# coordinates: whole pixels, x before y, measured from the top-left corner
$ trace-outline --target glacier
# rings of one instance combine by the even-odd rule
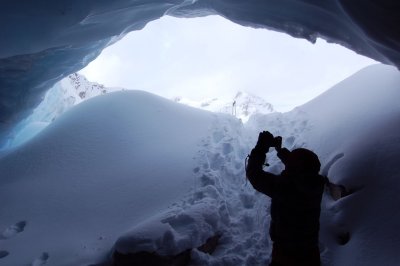
[[[348,1],[342,0],[323,2],[309,0],[283,1],[274,0],[262,1],[240,1],[236,0],[222,1],[199,0],[147,1],[111,1],[75,0],[51,2],[51,1],[6,0],[2,2],[0,14],[0,36],[2,40],[0,51],[0,139],[4,140],[10,129],[19,121],[24,118],[38,105],[46,91],[59,80],[81,69],[96,57],[107,46],[117,41],[130,31],[142,29],[148,22],[166,15],[178,17],[195,17],[211,15],[218,15],[244,26],[269,29],[286,33],[297,38],[303,38],[315,43],[316,37],[340,44],[359,53],[384,63],[400,66],[400,37],[397,28],[399,24],[399,4],[394,1]]]

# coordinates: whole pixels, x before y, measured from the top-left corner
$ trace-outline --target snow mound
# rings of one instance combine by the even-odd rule
[[[304,147],[313,150],[318,154],[323,166],[323,173],[328,175],[332,182],[344,185],[352,194],[336,201],[326,194],[322,202],[320,245],[324,265],[399,265],[400,234],[397,233],[400,220],[397,210],[400,205],[400,196],[397,190],[399,186],[399,170],[400,145],[398,133],[400,129],[400,106],[398,102],[400,95],[400,74],[393,66],[375,65],[364,69],[338,84],[320,96],[288,113],[254,116],[247,125],[251,131],[269,130],[275,134],[283,136],[284,145],[290,148]],[[276,162],[276,158],[271,158],[272,171],[279,172],[283,166]]]
[[[400,95],[400,73],[393,67],[381,65],[374,65],[366,68],[340,83],[319,97],[299,108],[308,114],[314,125],[312,130],[305,141],[320,154],[324,157],[324,164],[328,164],[340,155],[327,172],[333,181],[345,185],[353,194],[334,203],[330,200],[325,201],[326,209],[320,220],[324,225],[321,229],[321,238],[324,242],[329,259],[333,265],[400,265],[400,259],[398,253],[400,246],[400,234],[397,233],[400,222],[400,217],[397,212],[400,201],[400,196],[396,189],[400,186],[399,173],[400,143],[399,139],[400,125],[400,106],[398,102]]]
[[[121,253],[134,253],[142,251],[146,251],[151,253],[155,252],[160,255],[176,255],[186,250],[198,247],[205,243],[207,239],[219,232],[220,221],[222,220],[218,211],[218,206],[202,203],[179,211],[178,209],[171,213],[155,216],[136,226],[119,238],[115,246],[116,250]]]
[[[196,248],[215,233],[222,236],[214,256],[192,250],[192,262],[202,265],[222,264],[229,265],[251,264],[258,265],[267,263],[269,241],[265,233],[270,217],[259,214],[254,221],[254,208],[261,214],[268,202],[265,198],[255,197],[256,192],[244,183],[244,163],[249,147],[241,121],[229,115],[212,113],[186,106],[141,91],[124,91],[98,96],[72,108],[32,139],[13,150],[0,159],[0,208],[2,212],[0,223],[0,240],[2,244],[0,265],[84,265],[108,261],[112,249],[129,253],[138,250],[157,250],[166,254],[177,254],[183,249]]]
[[[194,181],[195,156],[201,139],[206,135],[213,119],[212,114],[174,103],[170,101],[139,91],[113,93],[97,97],[73,108],[58,119],[33,139],[0,159],[0,208],[3,216],[0,222],[0,232],[4,240],[0,246],[10,254],[0,260],[0,265],[28,265],[35,258],[47,257],[51,265],[79,265],[91,263],[108,252],[119,235],[141,221],[162,211],[193,189]]]

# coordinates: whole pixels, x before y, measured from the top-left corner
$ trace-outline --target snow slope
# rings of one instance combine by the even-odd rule
[[[0,265],[26,265],[32,263],[35,258],[45,258],[49,265],[80,265],[92,263],[108,253],[117,237],[133,225],[161,211],[165,210],[173,203],[178,201],[196,185],[193,170],[196,166],[194,159],[201,140],[207,134],[213,119],[213,115],[142,92],[133,91],[108,94],[104,96],[97,97],[77,106],[62,116],[32,140],[1,159],[0,166],[0,211],[2,215],[0,222],[0,249],[9,252],[8,256],[0,259]]]
[[[321,216],[321,245],[325,265],[399,265],[400,234],[398,228],[400,221],[398,210],[400,199],[398,191],[400,186],[398,157],[400,159],[400,106],[398,100],[400,96],[400,74],[396,68],[375,64],[360,71],[313,100],[289,113],[255,117],[248,123],[253,125],[253,130],[269,129],[276,134],[282,134],[288,147],[307,147],[315,151],[321,159],[324,174],[328,174],[331,181],[344,185],[355,193],[336,202],[326,195],[323,204],[323,212]],[[340,238],[349,233],[350,241],[344,245],[338,244]]]
[[[398,252],[400,245],[400,234],[398,228],[400,221],[398,210],[400,203],[400,196],[398,192],[400,186],[398,157],[400,159],[400,107],[398,99],[400,98],[400,72],[392,67],[379,65],[368,67],[350,78],[340,83],[329,91],[302,107],[303,111],[308,113],[318,127],[306,139],[318,153],[326,157],[325,162],[341,156],[340,160],[332,166],[328,175],[335,181],[357,192],[333,205],[327,202],[327,213],[323,220],[325,224],[323,233],[326,244],[331,250],[332,254],[331,258],[334,265],[400,265],[400,259]],[[350,241],[344,247],[332,244],[344,232],[350,232]]]

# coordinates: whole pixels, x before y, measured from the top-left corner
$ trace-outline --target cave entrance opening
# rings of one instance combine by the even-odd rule
[[[103,50],[101,54],[85,68],[80,71],[90,82],[86,81],[75,73],[70,75],[53,86],[30,116],[20,122],[14,129],[4,147],[12,147],[20,145],[34,136],[69,108],[91,97],[108,92],[123,89],[147,91],[182,103],[212,111],[222,111],[239,117],[241,113],[239,96],[246,101],[259,104],[251,109],[259,112],[258,106],[264,105],[267,112],[277,111],[282,112],[288,111],[312,99],[365,66],[375,63],[372,59],[358,55],[343,47],[320,40],[313,44],[303,39],[297,39],[285,34],[272,31],[241,26],[219,16],[212,16],[188,19],[165,16],[160,19],[150,22],[141,31],[133,31],[117,42]],[[246,118],[240,117],[244,123],[251,114],[246,105]]]
[[[131,32],[121,40],[103,51],[100,56],[80,72],[90,80],[112,87],[145,90],[170,99],[187,99],[188,103],[199,102],[217,98],[228,102],[240,91],[261,97],[273,105],[276,111],[287,111],[310,100],[360,69],[375,62],[371,59],[357,54],[343,47],[320,39],[314,44],[302,39],[297,39],[285,34],[272,31],[241,26],[219,16],[215,16],[187,19],[165,16],[160,19],[149,23],[140,31]]]

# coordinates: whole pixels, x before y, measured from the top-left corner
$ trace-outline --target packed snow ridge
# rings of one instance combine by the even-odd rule
[[[219,15],[243,26],[269,29],[284,32],[296,38],[303,38],[313,42],[319,37],[346,47],[384,63],[400,66],[399,4],[395,1],[345,1],[341,0],[331,1],[311,1],[307,0],[289,1],[269,1],[175,0],[169,2],[154,0],[144,2],[123,0],[118,1],[64,0],[51,2],[43,0],[34,1],[14,0],[3,1],[0,13],[0,31],[2,43],[0,50],[0,139],[4,140],[5,136],[14,125],[29,114],[40,102],[44,93],[58,81],[70,74],[80,70],[96,57],[104,48],[118,40],[130,31],[142,29],[148,22],[166,15],[181,17],[193,17],[211,15]]]
[[[270,218],[268,214],[269,200],[246,183],[244,171],[244,159],[255,144],[259,131],[268,129],[275,135],[281,135],[287,148],[305,147],[313,150],[319,155],[324,171],[334,183],[343,184],[353,193],[335,202],[326,192],[322,204],[320,239],[321,254],[324,266],[363,265],[399,265],[400,234],[398,234],[400,197],[399,193],[400,121],[399,91],[400,75],[394,67],[375,65],[364,69],[340,83],[314,100],[287,113],[254,114],[245,125],[233,116],[196,109],[142,91],[126,91],[110,93],[89,99],[65,112],[33,139],[3,155],[0,159],[0,265],[112,265],[112,254],[132,254],[143,251],[172,256],[186,252],[190,257],[190,265],[214,266],[219,265],[268,265],[271,248],[268,232]],[[196,248],[213,236],[219,236],[215,250],[211,255]],[[278,173],[282,168],[275,155],[269,154],[270,171]]]

